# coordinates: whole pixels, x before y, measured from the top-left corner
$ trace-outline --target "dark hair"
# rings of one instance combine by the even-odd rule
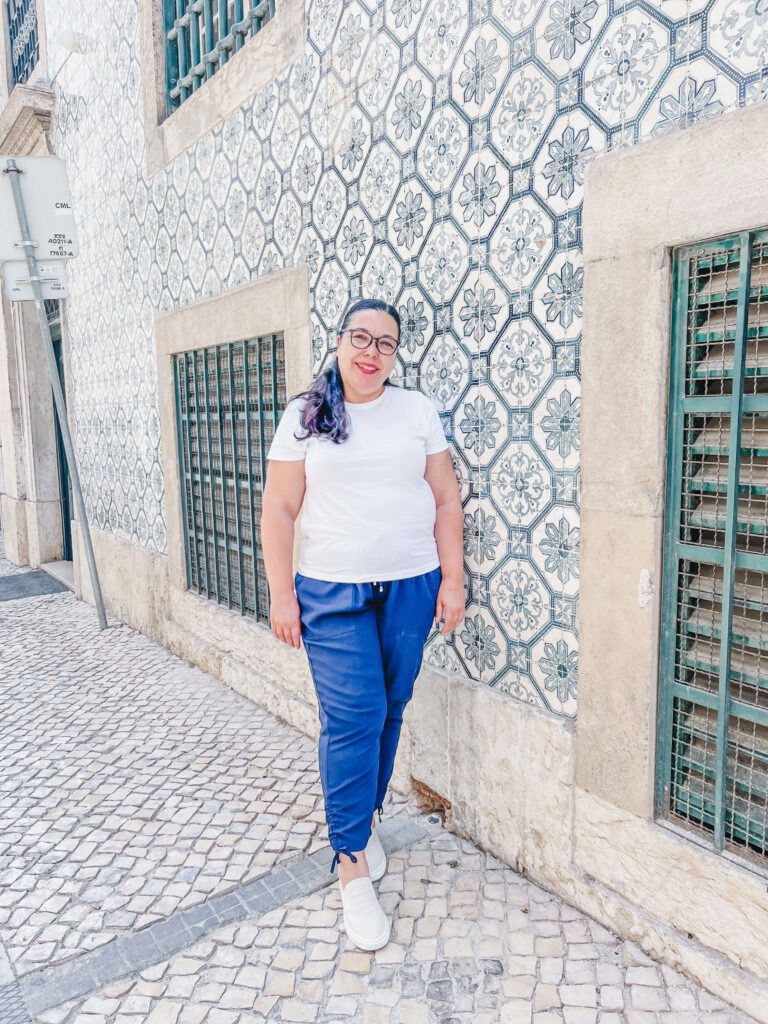
[[[307,432],[302,435],[295,434],[296,440],[304,440],[311,436],[326,436],[335,443],[341,443],[349,438],[349,423],[344,402],[343,386],[337,356],[330,366],[317,377],[309,389],[292,397],[306,399],[300,418],[301,427]],[[341,325],[339,333],[343,332],[348,326],[353,315],[362,310],[373,310],[388,313],[396,322],[399,336],[401,324],[399,313],[395,307],[381,300],[373,299],[364,299],[358,301],[348,308]],[[385,385],[393,386],[387,378]]]

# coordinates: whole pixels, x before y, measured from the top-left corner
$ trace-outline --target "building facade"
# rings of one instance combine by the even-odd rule
[[[756,1017],[768,1022],[768,666],[763,664],[765,506],[761,342],[767,331],[768,191],[768,11],[753,0],[467,0],[176,1],[12,0],[5,7],[0,154],[55,152],[68,166],[82,253],[68,267],[70,297],[51,313],[107,609],[310,733],[317,731],[315,700],[304,652],[288,649],[270,634],[257,531],[265,447],[284,402],[330,362],[344,308],[357,297],[381,297],[398,306],[403,324],[395,383],[420,389],[436,403],[449,441],[464,503],[466,619],[451,637],[430,636],[395,775],[444,809],[451,826]],[[74,588],[90,598],[34,317],[4,296],[0,380],[3,529],[7,555],[22,565],[72,560]]]

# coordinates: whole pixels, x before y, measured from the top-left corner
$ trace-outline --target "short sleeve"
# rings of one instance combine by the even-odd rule
[[[286,407],[280,419],[274,436],[267,453],[267,459],[273,459],[277,461],[296,461],[305,459],[308,439],[298,440],[294,437],[294,433],[304,433],[300,420],[303,403],[297,400],[292,400]]]
[[[449,446],[444,433],[438,413],[433,403],[427,397],[426,401],[427,411],[427,427],[428,429],[426,451],[427,455],[435,454],[448,448]]]

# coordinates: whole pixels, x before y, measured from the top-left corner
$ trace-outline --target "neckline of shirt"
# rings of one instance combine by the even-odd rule
[[[349,409],[368,409],[377,407],[382,404],[387,394],[390,389],[388,385],[384,385],[382,394],[375,399],[367,402],[356,403],[352,403],[345,401],[345,406]]]

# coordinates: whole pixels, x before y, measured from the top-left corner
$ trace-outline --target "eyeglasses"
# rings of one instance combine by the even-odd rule
[[[352,344],[355,348],[363,350],[368,348],[373,340],[379,352],[384,355],[390,355],[394,353],[398,346],[398,342],[392,337],[388,335],[375,337],[367,331],[363,329],[346,329],[342,333],[348,333]]]

